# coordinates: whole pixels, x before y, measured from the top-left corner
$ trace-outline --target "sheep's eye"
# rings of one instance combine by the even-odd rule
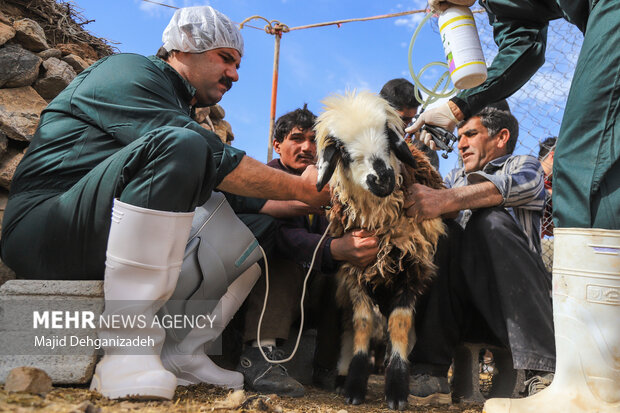
[[[351,163],[353,159],[351,155],[347,150],[344,145],[340,142],[337,142],[336,145],[341,154],[341,160],[343,164],[343,166],[347,166]]]

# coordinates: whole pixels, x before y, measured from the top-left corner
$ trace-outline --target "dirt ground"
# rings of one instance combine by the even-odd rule
[[[44,397],[25,393],[8,393],[2,388],[0,392],[0,412],[104,413],[111,412],[170,412],[174,413],[187,412],[267,412],[282,413],[289,412],[308,413],[312,412],[325,413],[359,413],[392,412],[386,406],[383,396],[383,385],[382,378],[378,376],[371,376],[366,404],[355,406],[347,405],[342,396],[306,386],[307,392],[303,398],[290,398],[239,391],[234,393],[206,385],[201,385],[186,387],[179,386],[172,401],[159,402],[123,401],[112,401],[84,388],[56,387]],[[432,413],[480,413],[483,405],[458,403],[451,406],[435,407],[429,406],[423,407],[409,406],[407,412]]]

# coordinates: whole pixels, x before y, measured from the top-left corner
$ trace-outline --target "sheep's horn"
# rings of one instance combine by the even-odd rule
[[[413,168],[417,168],[417,163],[406,142],[398,136],[396,132],[391,129],[392,128],[386,126],[390,148],[397,158],[402,162],[408,165]]]
[[[328,183],[332,176],[334,172],[338,162],[339,158],[339,149],[334,145],[328,145],[323,151],[320,161],[318,165],[318,174],[316,187],[319,192],[323,189],[324,186]]]

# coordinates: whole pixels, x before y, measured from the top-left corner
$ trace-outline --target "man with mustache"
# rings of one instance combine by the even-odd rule
[[[2,260],[22,278],[45,279],[104,279],[106,311],[112,304],[122,302],[121,309],[129,315],[154,315],[175,289],[196,206],[204,204],[215,188],[241,195],[285,200],[296,199],[317,206],[329,204],[329,193],[316,193],[316,171],[305,178],[276,170],[246,156],[244,152],[222,143],[215,134],[203,128],[190,117],[193,108],[216,104],[239,78],[238,70],[243,52],[243,39],[237,26],[226,16],[209,6],[178,9],[163,33],[163,46],[158,56],[145,57],[134,54],[118,54],[103,58],[84,71],[48,105],[41,115],[40,125],[14,176],[10,197],[4,216],[1,250]],[[178,378],[162,366],[160,351],[165,334],[160,325],[142,333],[153,338],[154,345],[129,352],[111,345],[105,347],[106,355],[97,366],[91,387],[109,398],[133,397],[170,399],[174,393]],[[141,333],[130,327],[115,332],[126,339]],[[239,377],[239,383],[228,382],[227,387],[242,387],[241,375],[229,372]],[[194,380],[206,381],[197,369]]]
[[[273,256],[269,257],[269,297],[261,328],[261,346],[270,359],[283,359],[285,354],[277,345],[288,339],[290,328],[298,317],[303,281],[312,261],[312,256],[328,224],[326,217],[317,209],[304,215],[280,220]],[[335,282],[333,275],[339,263],[345,261],[364,267],[376,259],[378,248],[377,238],[362,230],[350,232],[339,238],[326,237],[319,247],[309,281],[305,302],[307,313],[306,322],[317,327],[317,336],[313,370],[314,385],[334,389],[335,369],[339,354],[340,319],[335,301]],[[247,344],[237,369],[244,374],[246,388],[263,393],[298,397],[304,395],[304,387],[287,373],[283,366],[265,361],[258,347],[257,336],[257,327],[265,296],[265,279],[260,279],[247,298],[244,339]],[[281,116],[277,121],[274,129],[273,148],[281,156],[266,165],[299,176],[310,166],[315,165],[317,153],[313,127],[316,116],[305,106]]]
[[[442,402],[451,403],[450,388],[447,377],[456,346],[465,340],[492,343],[511,349],[515,369],[525,369],[529,395],[550,383],[550,376],[555,364],[553,327],[550,294],[550,274],[546,271],[540,255],[541,249],[539,231],[545,197],[543,168],[535,157],[524,155],[512,155],[518,137],[518,122],[511,113],[489,106],[458,126],[458,149],[464,166],[451,171],[444,180],[448,189],[437,190],[418,184],[409,187],[409,202],[414,202],[407,212],[420,220],[457,214],[456,221],[446,220],[450,233],[439,242],[435,261],[438,266],[437,277],[418,309],[416,320],[417,341],[411,356],[413,376],[411,391],[413,399],[420,403]]]

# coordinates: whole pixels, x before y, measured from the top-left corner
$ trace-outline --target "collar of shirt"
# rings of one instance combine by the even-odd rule
[[[291,174],[295,175],[300,176],[301,174],[289,168],[285,165],[282,163],[280,158],[276,158],[269,162],[267,165],[284,171]]]
[[[457,174],[453,176],[456,176],[458,180],[466,178],[469,174],[477,172],[482,172],[490,174],[493,174],[502,168],[506,162],[513,154],[508,154],[497,158],[487,163],[480,171],[473,171],[469,173],[466,173],[464,167],[460,167]]]
[[[148,59],[152,61],[171,81],[179,97],[183,99],[188,106],[191,100],[196,93],[196,89],[184,78],[171,66],[163,60],[155,56],[148,56]]]
[[[502,168],[508,159],[513,155],[509,154],[508,154],[503,156],[496,158],[488,163],[482,168],[482,172],[489,173],[494,173]]]

